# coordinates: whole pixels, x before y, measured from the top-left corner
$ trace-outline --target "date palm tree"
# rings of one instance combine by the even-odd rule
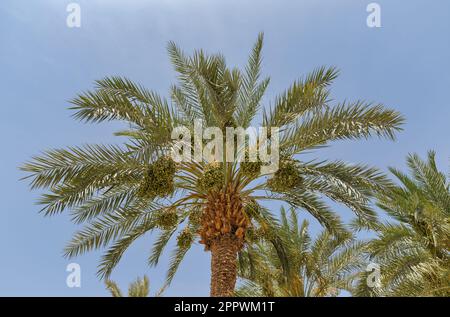
[[[335,68],[319,68],[296,82],[276,98],[273,105],[259,117],[266,128],[276,127],[280,129],[280,167],[274,175],[262,175],[258,173],[261,162],[226,163],[190,162],[175,163],[169,155],[174,145],[171,135],[174,128],[182,125],[192,130],[194,119],[202,120],[204,126],[217,127],[224,131],[228,127],[249,127],[261,110],[261,100],[269,83],[269,78],[261,79],[260,67],[263,38],[261,33],[251,53],[248,64],[243,71],[228,68],[222,54],[209,55],[201,50],[188,57],[175,43],[168,43],[168,53],[178,75],[178,83],[170,88],[170,101],[126,78],[110,77],[97,81],[95,89],[78,95],[72,101],[75,119],[95,123],[114,120],[126,122],[128,126],[116,135],[127,138],[123,145],[90,145],[50,150],[26,163],[22,168],[31,180],[31,189],[49,189],[40,200],[45,215],[54,215],[69,209],[74,222],[87,224],[82,230],[76,233],[65,249],[65,256],[73,257],[94,249],[109,246],[100,263],[98,272],[101,278],[108,278],[125,251],[135,240],[148,232],[159,231],[158,236],[149,259],[150,265],[156,265],[164,248],[172,236],[177,235],[177,243],[167,275],[167,285],[171,281],[183,257],[195,241],[199,241],[211,254],[211,296],[227,296],[233,294],[236,278],[236,260],[238,251],[244,247],[246,232],[254,223],[266,223],[269,215],[260,212],[258,207],[263,199],[281,200],[310,213],[334,234],[344,231],[340,218],[320,198],[326,196],[351,208],[362,222],[371,223],[377,216],[367,203],[373,189],[387,186],[388,180],[375,169],[362,165],[350,165],[340,161],[323,161],[303,162],[298,159],[298,154],[326,145],[333,141],[347,139],[364,139],[374,135],[393,139],[403,120],[401,115],[380,105],[372,105],[361,101],[332,104],[329,87],[338,74]]]
[[[288,216],[283,208],[281,214],[281,223],[273,227],[272,236],[267,238],[256,236],[258,242],[247,245],[239,255],[239,268],[238,275],[242,279],[242,283],[235,293],[239,296],[273,296],[313,297],[338,296],[343,290],[351,291],[360,272],[365,266],[366,257],[365,252],[366,244],[360,241],[355,241],[351,234],[336,237],[324,229],[313,241],[308,231],[308,223],[305,219],[299,227],[296,211],[291,209]],[[280,239],[279,243],[273,243],[274,239]]]
[[[380,279],[378,287],[368,288],[364,279],[355,295],[390,296],[450,296],[450,190],[448,178],[436,168],[435,152],[429,151],[427,161],[422,160],[417,154],[408,155],[407,162],[411,177],[397,169],[390,168],[391,173],[400,181],[400,185],[393,188],[381,194],[378,199],[378,205],[394,220],[380,225],[377,231],[377,236],[369,245],[369,251],[373,261],[380,266]]]
[[[149,293],[149,281],[146,275],[142,279],[138,278],[133,282],[129,285],[128,292],[128,297],[148,297]],[[106,288],[107,288],[111,294],[112,297],[123,297],[123,296],[122,292],[118,286],[115,282],[110,280],[105,280]]]

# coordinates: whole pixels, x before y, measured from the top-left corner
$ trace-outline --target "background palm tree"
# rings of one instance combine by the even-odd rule
[[[342,290],[351,291],[355,280],[365,265],[365,243],[354,241],[351,235],[337,237],[330,234],[327,230],[322,231],[313,242],[308,231],[308,222],[304,221],[299,225],[295,210],[291,209],[288,217],[284,209],[281,209],[281,223],[273,228],[272,237],[261,239],[255,244],[249,244],[239,255],[239,275],[243,280],[242,284],[235,293],[239,296],[276,296],[313,297],[338,296]],[[275,239],[281,239],[280,243],[271,243]]]
[[[262,115],[263,127],[280,127],[280,169],[273,175],[262,175],[258,173],[261,162],[228,163],[188,162],[177,164],[168,156],[173,146],[171,134],[175,127],[182,125],[193,129],[193,120],[201,119],[205,126],[247,128],[261,109],[261,99],[269,83],[269,78],[261,79],[260,69],[263,38],[262,33],[258,38],[244,71],[228,68],[222,55],[208,55],[201,50],[188,57],[173,43],[169,43],[168,52],[178,76],[178,83],[170,88],[170,101],[125,78],[112,77],[97,81],[95,90],[80,94],[72,101],[75,118],[87,122],[118,120],[126,122],[129,127],[116,135],[128,138],[124,145],[92,145],[47,151],[22,167],[29,175],[32,189],[49,189],[40,200],[45,215],[53,215],[69,209],[74,223],[86,223],[85,228],[76,233],[65,249],[66,256],[71,257],[102,247],[110,246],[101,261],[98,273],[101,278],[108,278],[125,251],[135,240],[148,232],[158,230],[159,234],[149,259],[149,265],[156,265],[164,248],[172,236],[177,235],[177,246],[173,254],[167,276],[168,286],[185,254],[197,239],[211,252],[211,296],[227,296],[233,293],[236,280],[236,255],[244,246],[247,230],[255,224],[262,226],[270,221],[270,214],[260,207],[260,201],[267,199],[282,201],[310,213],[333,234],[342,234],[345,230],[340,219],[320,198],[326,196],[351,208],[362,223],[370,224],[377,216],[368,203],[373,190],[387,186],[390,182],[375,169],[362,165],[349,165],[340,161],[324,161],[305,162],[298,159],[298,154],[323,146],[335,140],[367,138],[373,135],[393,139],[403,120],[399,114],[380,105],[372,105],[361,102],[331,104],[329,87],[338,74],[335,68],[319,68],[298,81],[276,98],[272,107]]]
[[[148,279],[145,275],[142,279],[138,278],[133,282],[129,285],[128,292],[128,297],[147,297],[149,294],[149,281]],[[123,297],[121,290],[115,282],[110,280],[105,280],[106,287],[110,292],[113,297]]]
[[[373,261],[381,266],[381,285],[372,289],[367,287],[364,279],[355,295],[390,296],[450,296],[450,261],[449,257],[450,235],[450,197],[449,184],[445,174],[438,171],[435,160],[435,152],[429,151],[427,161],[423,161],[415,154],[408,156],[407,161],[411,177],[394,168],[389,169],[396,177],[400,181],[401,185],[381,194],[378,199],[378,205],[394,220],[379,226],[376,239],[370,242],[369,250]]]

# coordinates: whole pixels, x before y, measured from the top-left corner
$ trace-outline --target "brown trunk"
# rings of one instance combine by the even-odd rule
[[[210,295],[214,297],[224,297],[233,296],[234,288],[236,283],[237,273],[237,268],[236,264],[237,258],[237,254],[239,247],[239,242],[235,236],[231,234],[224,234],[226,235],[221,235],[212,241],[210,249],[211,251],[211,286]]]
[[[201,219],[201,226],[199,230],[199,234],[201,238],[200,243],[205,245],[205,251],[211,251],[211,286],[210,295],[215,297],[228,296],[233,296],[235,286],[237,277],[237,268],[236,264],[238,251],[242,248],[244,244],[246,231],[250,225],[250,220],[244,211],[244,206],[239,193],[230,183],[226,190],[222,191],[210,191],[206,200]]]

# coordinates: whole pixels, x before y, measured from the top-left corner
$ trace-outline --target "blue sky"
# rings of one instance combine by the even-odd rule
[[[265,31],[264,74],[272,76],[267,96],[267,103],[296,79],[320,65],[333,65],[342,70],[333,90],[333,97],[338,101],[363,99],[382,103],[403,113],[407,121],[396,142],[380,140],[341,142],[311,155],[323,159],[343,159],[350,162],[364,162],[386,170],[387,166],[405,168],[405,156],[412,151],[424,156],[428,149],[436,149],[438,164],[443,171],[448,170],[450,154],[449,130],[450,108],[448,93],[450,89],[450,2],[446,0],[380,0],[382,28],[368,28],[366,6],[373,1],[358,0],[244,1],[240,0],[210,1],[79,0],[82,22],[81,28],[67,28],[66,23],[66,5],[73,1],[55,0],[1,0],[0,5],[0,130],[3,142],[0,166],[0,194],[0,295],[49,296],[107,296],[104,285],[94,276],[100,253],[94,252],[71,261],[62,258],[62,249],[77,227],[69,222],[67,214],[52,218],[44,218],[35,203],[38,193],[29,191],[27,183],[19,180],[23,175],[17,167],[41,150],[69,145],[118,142],[111,135],[119,124],[84,125],[71,119],[67,101],[83,90],[92,88],[93,81],[108,75],[124,75],[166,96],[174,75],[166,54],[166,43],[172,39],[187,51],[197,48],[224,52],[229,64],[243,66],[259,31]],[[148,274],[153,292],[160,287],[169,258],[167,253],[157,268],[148,269],[146,261],[152,242],[152,236],[145,236],[128,251],[112,276],[124,289],[135,277]],[[209,287],[209,255],[198,245],[188,255],[166,295],[207,296]],[[67,288],[65,266],[71,262],[80,263],[82,270],[82,288]],[[336,211],[345,215],[348,211],[336,205]]]

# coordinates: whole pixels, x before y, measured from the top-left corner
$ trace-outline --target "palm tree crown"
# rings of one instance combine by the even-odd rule
[[[148,232],[155,231],[159,233],[149,258],[149,264],[156,265],[163,250],[172,236],[177,235],[177,246],[173,254],[167,277],[167,284],[171,281],[182,259],[193,243],[198,241],[212,252],[211,295],[232,295],[236,279],[236,256],[246,243],[246,232],[253,226],[270,222],[269,214],[261,209],[260,202],[267,199],[283,201],[298,209],[303,209],[310,213],[333,234],[344,234],[345,230],[340,219],[321,199],[324,195],[351,208],[361,222],[372,223],[377,216],[368,203],[373,191],[388,186],[390,182],[375,169],[362,165],[350,165],[340,161],[320,161],[306,162],[299,160],[298,154],[326,145],[335,140],[367,138],[374,135],[393,139],[403,120],[397,112],[361,101],[332,104],[329,87],[338,74],[335,68],[319,68],[296,82],[276,98],[272,107],[264,109],[262,120],[264,128],[278,127],[280,131],[280,169],[273,175],[260,175],[254,172],[261,162],[237,163],[175,162],[169,157],[174,141],[170,136],[174,128],[181,125],[191,128],[195,119],[200,119],[207,126],[214,126],[223,130],[228,127],[248,127],[261,110],[261,100],[269,83],[269,78],[261,79],[260,71],[263,37],[260,33],[244,71],[228,68],[222,54],[209,55],[200,50],[187,57],[174,43],[169,43],[168,51],[179,80],[170,90],[170,101],[125,78],[111,77],[97,81],[95,89],[79,95],[72,101],[75,118],[84,122],[125,121],[130,127],[115,134],[129,139],[122,145],[92,145],[47,151],[22,167],[28,174],[33,189],[49,189],[40,199],[45,215],[53,215],[70,209],[73,222],[86,224],[82,230],[76,233],[65,249],[66,256],[71,257],[99,248],[109,246],[101,261],[98,272],[100,277],[107,279],[127,248],[138,238]]]
[[[147,297],[149,294],[149,281],[146,275],[142,279],[138,278],[133,282],[129,285],[128,292],[128,297]],[[108,280],[106,282],[105,280],[106,287],[109,291],[110,292],[112,297],[123,297],[123,296],[122,292],[118,286],[114,281]]]
[[[381,269],[381,285],[372,289],[365,287],[364,281],[356,294],[363,295],[388,296],[448,296],[450,292],[450,248],[450,187],[445,175],[436,169],[435,154],[432,150],[428,154],[428,160],[424,161],[414,154],[408,156],[407,161],[411,177],[394,168],[389,169],[402,184],[380,194],[378,204],[394,221],[379,225],[376,238],[369,245],[369,251],[373,261],[379,264]]]
[[[366,244],[362,242],[356,242],[350,234],[338,237],[332,235],[326,230],[322,231],[313,242],[308,231],[308,224],[306,220],[299,226],[295,210],[291,209],[288,216],[283,208],[281,214],[281,223],[274,226],[272,237],[260,239],[256,244],[250,244],[239,254],[239,275],[243,280],[242,286],[237,291],[237,295],[250,296],[278,296],[309,297],[338,296],[342,290],[351,291],[354,283],[365,263],[365,251]]]

